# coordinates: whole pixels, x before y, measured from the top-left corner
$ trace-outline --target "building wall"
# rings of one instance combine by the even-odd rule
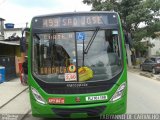
[[[20,57],[21,56],[20,51],[20,46],[10,45],[4,44],[0,44],[0,55],[5,55],[12,56],[16,56]]]
[[[12,79],[17,77],[16,72],[16,68],[14,64],[15,64],[15,57],[13,56],[0,56],[0,65],[5,67],[5,76],[4,74],[5,78],[5,81],[13,80]]]
[[[155,47],[149,48],[149,56],[153,56],[158,55],[157,53],[159,52],[160,54],[160,37],[153,39],[152,40],[150,37],[149,42],[155,45],[153,46]]]
[[[11,28],[9,29],[5,29],[4,32],[4,39],[9,39],[7,38],[11,36],[15,33],[16,33],[15,38],[17,36],[22,37],[22,28]]]
[[[13,56],[11,57],[15,57],[15,66],[14,64],[16,74],[19,74],[21,70],[20,68],[20,64],[22,64],[24,60],[23,61],[22,53],[20,51],[20,45],[12,45],[0,43],[0,56],[4,56],[8,57],[6,56],[10,57]],[[3,40],[5,40],[12,36],[14,34],[16,35],[13,37],[22,37],[22,28],[11,28],[9,29],[4,29],[4,36]],[[13,43],[15,41],[6,41],[9,42]],[[6,69],[9,69],[9,66],[6,66]],[[26,35],[25,33],[24,36]]]
[[[19,63],[22,63],[23,62],[20,51],[20,46],[10,45],[4,44],[0,44],[0,56],[14,56],[15,58],[15,68],[16,74],[19,74],[20,70],[19,67]]]

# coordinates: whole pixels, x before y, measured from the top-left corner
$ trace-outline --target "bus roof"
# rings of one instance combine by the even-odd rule
[[[48,14],[38,15],[33,17],[33,19],[39,17],[44,17],[55,16],[59,15],[57,16],[66,15],[72,15],[85,14],[96,14],[100,13],[105,14],[109,13],[110,14],[117,14],[118,16],[118,13],[114,11],[86,11],[82,12],[66,12],[58,13]]]

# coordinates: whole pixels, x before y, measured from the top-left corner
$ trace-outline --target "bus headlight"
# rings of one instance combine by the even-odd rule
[[[112,97],[110,101],[113,102],[121,98],[123,94],[124,89],[125,91],[126,86],[126,82],[125,82],[121,84],[115,93]]]
[[[43,98],[35,88],[31,87],[31,90],[34,97],[36,101],[42,104],[46,104],[45,100]]]

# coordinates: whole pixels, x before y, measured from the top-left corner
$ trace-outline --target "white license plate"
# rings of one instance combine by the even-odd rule
[[[103,100],[107,100],[107,95],[103,95],[99,96],[90,96],[86,97],[86,101],[94,101]]]

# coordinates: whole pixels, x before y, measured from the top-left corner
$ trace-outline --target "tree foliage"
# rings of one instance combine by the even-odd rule
[[[132,38],[134,45],[135,48],[141,51],[142,50],[147,49],[139,42],[143,39],[141,38],[150,37],[155,37],[157,36],[153,33],[160,31],[160,0],[83,0],[83,3],[92,6],[92,11],[114,11],[118,12],[121,18],[122,22],[123,28],[127,33],[131,33]],[[143,28],[142,26],[143,24]]]

